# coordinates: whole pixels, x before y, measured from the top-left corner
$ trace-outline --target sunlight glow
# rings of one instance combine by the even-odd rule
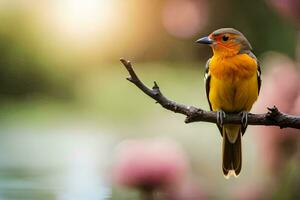
[[[110,29],[114,18],[114,5],[114,1],[110,0],[61,0],[55,4],[55,10],[54,10],[56,17],[56,23],[58,23],[60,31],[61,31],[69,37],[69,36],[77,38],[77,39],[82,37],[86,38],[100,34]]]

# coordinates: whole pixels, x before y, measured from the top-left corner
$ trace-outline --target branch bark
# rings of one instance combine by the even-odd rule
[[[204,122],[217,123],[217,116],[216,112],[208,111],[192,106],[188,106],[174,102],[175,101],[170,100],[163,95],[157,83],[154,80],[154,85],[151,89],[146,86],[139,78],[135,72],[132,66],[131,62],[121,58],[120,60],[125,67],[129,73],[130,77],[126,79],[135,85],[144,93],[153,99],[163,107],[168,110],[172,111],[176,113],[180,113],[186,116],[185,123],[200,122],[200,121]],[[269,112],[262,114],[256,114],[248,113],[248,125],[256,125],[273,126],[277,126],[281,128],[293,128],[300,129],[300,116],[289,115],[279,111],[275,105],[271,108],[267,108]],[[226,114],[226,118],[224,120],[224,124],[241,124],[241,114]]]

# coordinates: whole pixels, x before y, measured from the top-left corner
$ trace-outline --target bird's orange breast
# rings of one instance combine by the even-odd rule
[[[213,110],[216,111],[222,109],[225,111],[230,112],[249,111],[256,100],[258,96],[257,69],[257,61],[246,54],[239,54],[231,57],[223,57],[213,56],[210,62],[209,68],[211,76],[210,88],[210,92],[209,97]]]
[[[236,54],[238,55],[228,57],[218,56],[213,56],[210,62],[210,73],[217,78],[221,80],[242,79],[246,79],[256,74],[257,68],[257,63],[255,59],[246,54]]]

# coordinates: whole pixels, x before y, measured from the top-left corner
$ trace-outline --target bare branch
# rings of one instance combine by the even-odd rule
[[[168,110],[172,111],[176,113],[180,113],[186,116],[185,123],[198,122],[200,121],[213,123],[217,123],[217,116],[216,112],[206,111],[192,106],[188,106],[181,104],[175,102],[166,98],[162,93],[157,83],[155,81],[153,86],[151,90],[139,79],[134,70],[130,62],[125,60],[121,58],[120,60],[126,68],[130,75],[127,79],[134,84],[141,90],[146,94],[153,99],[163,107]],[[277,126],[281,128],[293,128],[300,129],[300,116],[295,116],[286,114],[281,112],[275,106],[272,108],[268,108],[268,112],[263,114],[255,114],[249,113],[248,118],[248,125],[256,125],[273,126]],[[224,124],[241,124],[241,114],[226,114],[226,118],[224,120]]]

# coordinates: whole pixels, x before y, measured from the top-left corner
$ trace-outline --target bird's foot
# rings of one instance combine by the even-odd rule
[[[226,113],[221,109],[217,111],[217,124],[219,127],[223,127],[223,123],[226,116]]]
[[[243,129],[246,129],[248,124],[248,112],[246,111],[242,111],[243,112],[240,112],[241,117],[242,115],[241,119],[241,122]]]

